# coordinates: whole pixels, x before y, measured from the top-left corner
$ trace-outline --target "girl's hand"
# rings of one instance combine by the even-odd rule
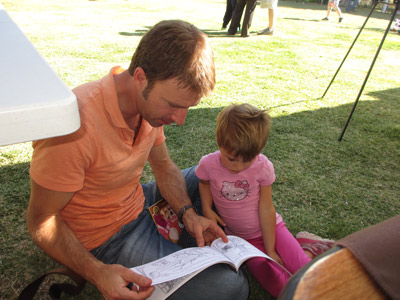
[[[215,211],[212,210],[206,213],[204,212],[204,216],[218,224],[219,224],[224,227],[226,226],[226,225],[222,219]]]
[[[267,253],[268,257],[269,256],[278,263],[283,266],[285,266],[281,258],[276,251],[272,251],[271,253]]]

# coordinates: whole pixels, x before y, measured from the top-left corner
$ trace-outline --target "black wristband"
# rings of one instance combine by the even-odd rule
[[[197,210],[194,205],[190,204],[189,204],[187,205],[186,205],[180,209],[178,216],[178,220],[182,225],[183,223],[183,216],[188,209],[193,208],[197,214]]]

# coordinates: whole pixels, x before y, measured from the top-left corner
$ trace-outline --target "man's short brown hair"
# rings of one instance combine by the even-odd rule
[[[200,97],[208,95],[214,89],[215,81],[215,69],[213,52],[206,35],[193,25],[187,22],[179,20],[166,20],[158,23],[147,32],[141,40],[133,56],[128,72],[132,75],[137,67],[141,67],[144,71],[149,84],[144,92],[145,97],[151,89],[155,81],[159,81],[169,79],[176,78],[178,82],[178,86],[182,88],[186,88]]]

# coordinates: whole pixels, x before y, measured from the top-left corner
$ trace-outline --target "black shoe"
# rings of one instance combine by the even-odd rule
[[[236,34],[236,31],[231,29],[230,28],[227,32],[227,35],[231,35],[232,36]]]

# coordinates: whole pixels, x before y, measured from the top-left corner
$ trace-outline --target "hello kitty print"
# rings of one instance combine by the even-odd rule
[[[238,180],[234,182],[231,182],[225,181],[222,183],[221,194],[222,196],[231,201],[238,201],[242,200],[248,196],[249,190],[249,184],[247,180]]]

